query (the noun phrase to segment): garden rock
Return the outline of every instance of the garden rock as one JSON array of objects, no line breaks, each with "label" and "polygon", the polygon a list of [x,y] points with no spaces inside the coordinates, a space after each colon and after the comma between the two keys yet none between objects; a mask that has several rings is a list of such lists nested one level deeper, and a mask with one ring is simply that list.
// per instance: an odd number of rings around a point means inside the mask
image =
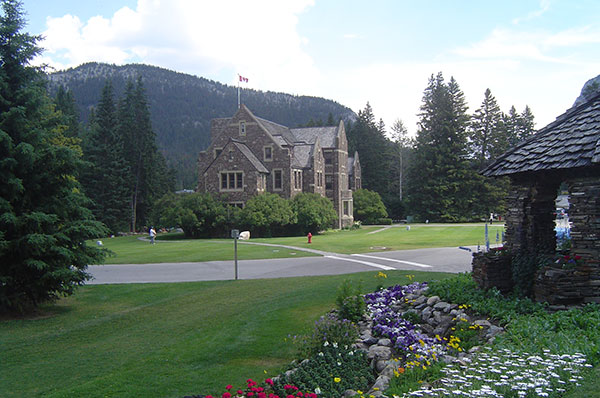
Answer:
[{"label": "garden rock", "polygon": [[376,345],[370,347],[368,353],[368,358],[370,359],[381,360],[387,360],[391,359],[392,355],[392,349],[389,347],[387,347]]},{"label": "garden rock", "polygon": [[384,339],[379,339],[378,343],[377,343],[379,346],[390,347],[392,346],[392,342],[391,340],[387,338],[382,338]]},{"label": "garden rock", "polygon": [[440,299],[438,296],[432,296],[427,299],[427,305],[431,307],[432,307],[441,300]]}]

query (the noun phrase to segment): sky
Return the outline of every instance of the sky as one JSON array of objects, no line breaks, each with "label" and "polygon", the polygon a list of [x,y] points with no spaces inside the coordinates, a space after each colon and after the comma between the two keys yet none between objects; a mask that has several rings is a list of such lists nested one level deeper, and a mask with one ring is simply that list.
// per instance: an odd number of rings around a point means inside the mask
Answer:
[{"label": "sky", "polygon": [[26,32],[44,36],[39,45],[46,50],[33,62],[59,70],[91,61],[121,64],[144,63],[237,86],[240,75],[248,79],[242,88],[321,97],[333,100],[358,112],[370,103],[376,118],[384,121],[388,130],[398,118],[402,120],[410,134],[416,134],[419,110],[429,77],[441,71],[447,81],[454,77],[465,94],[471,114],[480,106],[488,87],[505,113],[514,105],[520,113],[528,104],[535,116],[536,128],[541,128],[571,107],[586,81],[600,74],[600,2],[596,0],[510,0],[496,1],[466,0],[436,0],[416,1],[394,0],[105,0],[24,0],[23,5],[28,23]]}]

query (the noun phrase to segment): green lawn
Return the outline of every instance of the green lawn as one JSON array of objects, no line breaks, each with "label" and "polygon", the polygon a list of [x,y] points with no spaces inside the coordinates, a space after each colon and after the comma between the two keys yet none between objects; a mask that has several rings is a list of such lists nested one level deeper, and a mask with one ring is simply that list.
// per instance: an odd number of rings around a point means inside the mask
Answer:
[{"label": "green lawn", "polygon": [[[230,239],[221,239],[173,240],[157,240],[155,245],[151,245],[148,241],[139,240],[136,236],[109,238],[102,239],[103,246],[115,254],[106,258],[105,263],[110,264],[136,264],[170,262],[194,262],[228,260],[234,260],[234,242]],[[273,258],[282,258],[308,256],[316,256],[308,252],[263,246],[238,244],[238,259],[243,260]]]},{"label": "green lawn", "polygon": [[[105,285],[81,287],[75,295],[43,308],[43,315],[31,320],[4,320],[0,322],[0,397],[181,397],[191,394],[216,393],[229,383],[240,387],[248,377],[259,380],[278,374],[279,370],[293,358],[294,348],[287,336],[309,332],[316,319],[334,307],[336,288],[344,279],[362,280],[364,292],[373,291],[382,280],[375,277],[377,271],[352,275],[255,280],[160,284]],[[393,271],[385,281],[386,285],[409,283],[405,271]],[[445,278],[450,274],[411,272],[418,281]]]},{"label": "green lawn", "polygon": [[[251,242],[273,243],[340,253],[361,253],[386,250],[402,250],[435,247],[454,247],[472,245],[484,245],[484,224],[463,224],[459,225],[445,224],[428,225],[422,224],[412,224],[409,231],[405,226],[396,226],[377,232],[382,227],[366,226],[356,230],[328,231],[320,235],[313,236],[312,244],[307,244],[307,237],[261,238],[257,239],[251,238]],[[103,238],[104,246],[114,252],[116,256],[107,258],[106,263],[116,264],[139,263],[182,262],[227,260],[233,259],[233,241],[229,239],[157,240],[157,245],[152,245],[135,237]],[[238,259],[249,259],[276,258],[314,255],[303,251],[243,244],[240,240],[238,247]],[[494,225],[489,227],[489,236],[492,244],[496,243],[496,233],[501,236],[503,225]]]}]

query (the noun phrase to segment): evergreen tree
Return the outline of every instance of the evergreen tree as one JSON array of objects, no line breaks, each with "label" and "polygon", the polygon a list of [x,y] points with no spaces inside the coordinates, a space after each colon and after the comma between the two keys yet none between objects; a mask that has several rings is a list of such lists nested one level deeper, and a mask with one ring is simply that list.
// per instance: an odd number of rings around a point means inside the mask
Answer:
[{"label": "evergreen tree", "polygon": [[129,81],[124,95],[119,105],[118,114],[118,125],[117,130],[123,140],[125,157],[129,164],[130,212],[130,231],[136,231],[138,226],[145,223],[151,214],[152,202],[161,197],[172,188],[174,184],[170,178],[171,172],[167,169],[165,159],[157,150],[154,132],[152,128],[148,106],[142,81],[138,77],[137,84]]},{"label": "evergreen tree", "polygon": [[508,149],[508,141],[502,121],[502,114],[495,98],[491,93],[489,87],[485,92],[483,101],[479,109],[477,109],[471,120],[470,127],[470,139],[475,158],[480,168],[484,167],[497,157]]},{"label": "evergreen tree", "polygon": [[435,76],[431,76],[427,87],[424,92],[415,147],[414,157],[410,170],[410,195],[411,209],[419,218],[435,221],[461,221],[472,217],[474,198],[470,193],[474,191],[472,186],[476,176],[467,159],[466,125],[468,121],[467,108],[464,95],[453,77],[447,85],[441,72]]},{"label": "evergreen tree", "polygon": [[519,135],[520,116],[513,105],[510,109],[508,114],[503,114],[503,125],[508,142],[508,147],[511,148],[515,146],[519,141]]},{"label": "evergreen tree", "polygon": [[103,89],[101,98],[84,141],[84,153],[87,165],[83,174],[82,181],[86,194],[93,202],[92,209],[97,220],[101,221],[114,233],[127,230],[129,225],[128,221],[129,185],[129,166],[124,155],[124,145],[122,139],[117,130],[117,116],[112,85],[109,80]]},{"label": "evergreen tree", "polygon": [[528,138],[535,133],[535,127],[534,116],[531,110],[527,104],[520,116],[519,131],[519,139],[524,140]]},{"label": "evergreen tree", "polygon": [[71,91],[64,88],[64,86],[60,86],[54,100],[55,108],[62,113],[67,128],[65,134],[68,137],[80,137],[80,131],[81,131],[79,118],[75,100]]},{"label": "evergreen tree", "polygon": [[60,117],[46,93],[42,70],[28,65],[34,56],[40,52],[37,43],[40,37],[21,32],[25,24],[21,2],[14,0],[2,0],[1,4],[0,29],[0,128],[0,312],[26,309],[65,294],[69,294],[89,277],[85,271],[87,265],[101,261],[103,254],[98,248],[86,246],[86,241],[105,233],[100,223],[94,221],[91,213],[85,206],[87,199],[81,194],[75,173],[80,168],[78,153],[67,145],[56,143],[56,137],[64,131]]},{"label": "evergreen tree", "polygon": [[359,152],[361,162],[363,187],[378,192],[383,197],[390,189],[390,160],[391,144],[385,136],[385,126],[381,120],[377,124],[371,107],[368,102],[365,109],[359,112],[357,121],[353,124],[351,128],[347,133],[349,149],[349,153]]}]

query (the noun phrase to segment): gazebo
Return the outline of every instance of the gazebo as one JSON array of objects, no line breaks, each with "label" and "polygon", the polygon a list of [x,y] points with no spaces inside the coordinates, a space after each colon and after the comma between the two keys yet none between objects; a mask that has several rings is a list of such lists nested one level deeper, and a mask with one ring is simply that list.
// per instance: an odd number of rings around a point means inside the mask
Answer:
[{"label": "gazebo", "polygon": [[507,199],[506,230],[506,249],[511,252],[534,252],[552,255],[556,253],[555,215],[557,194],[561,185],[568,187],[569,203],[569,220],[571,224],[571,247],[568,259],[572,260],[568,266],[552,264],[539,270],[535,277],[534,291],[536,300],[549,302],[553,304],[573,304],[591,302],[600,303],[600,95],[596,95],[587,101],[570,109],[530,138],[504,154],[482,172],[486,176],[500,177],[509,176],[513,187]]}]

